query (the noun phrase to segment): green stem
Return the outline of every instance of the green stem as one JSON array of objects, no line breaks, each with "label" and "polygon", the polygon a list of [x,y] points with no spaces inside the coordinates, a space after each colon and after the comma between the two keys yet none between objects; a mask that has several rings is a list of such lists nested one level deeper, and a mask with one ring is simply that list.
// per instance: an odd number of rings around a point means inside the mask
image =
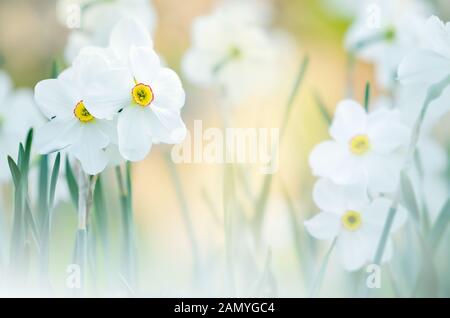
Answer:
[{"label": "green stem", "polygon": [[[406,170],[407,165],[411,162],[414,162],[415,154],[421,131],[423,122],[428,109],[431,102],[440,97],[445,88],[450,84],[450,75],[440,82],[432,85],[429,89],[424,103],[418,118],[413,129],[409,147],[408,148],[406,156],[406,162],[405,167],[401,170]],[[381,264],[382,257],[385,249],[389,234],[397,212],[399,203],[399,199],[401,195],[401,186],[399,186],[396,192],[386,220],[380,240],[378,245],[373,263],[379,265]]]},{"label": "green stem", "polygon": [[137,278],[136,276],[137,264],[135,248],[135,237],[133,217],[132,199],[130,170],[131,168],[130,163],[126,163],[126,173],[127,175],[125,180],[120,166],[116,167],[116,176],[119,189],[119,192],[121,207],[123,238],[122,261],[123,259],[123,277],[126,281],[126,285],[131,287],[132,291],[136,289]]},{"label": "green stem", "polygon": [[80,296],[85,296],[86,294],[88,263],[88,222],[93,199],[93,192],[96,184],[97,176],[89,176],[82,170],[81,165],[78,164],[78,225],[76,235],[75,263],[80,266],[81,281]]},{"label": "green stem", "polygon": [[194,264],[194,277],[199,277],[201,266],[199,249],[191,217],[191,215],[180,179],[178,172],[175,166],[171,161],[170,154],[167,154],[165,159],[170,172],[173,184],[174,184],[177,196],[181,209],[183,222],[186,228],[192,251]]}]

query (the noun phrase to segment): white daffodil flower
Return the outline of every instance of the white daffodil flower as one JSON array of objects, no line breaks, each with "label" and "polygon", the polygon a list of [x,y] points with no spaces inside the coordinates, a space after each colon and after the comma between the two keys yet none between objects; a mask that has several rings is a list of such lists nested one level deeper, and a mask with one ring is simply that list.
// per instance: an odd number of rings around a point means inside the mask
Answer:
[{"label": "white daffodil flower", "polygon": [[109,51],[116,60],[112,63],[117,66],[122,65],[122,68],[115,68],[103,74],[100,87],[91,87],[88,102],[93,107],[88,110],[97,118],[110,119],[118,113],[118,139],[119,151],[126,160],[137,161],[144,159],[150,151],[152,143],[164,143],[173,144],[181,142],[186,136],[186,128],[181,118],[180,112],[185,102],[185,93],[178,75],[170,69],[161,66],[159,58],[152,48],[152,41],[146,29],[137,21],[130,19],[124,19],[119,22],[112,32]]},{"label": "white daffodil flower", "polygon": [[81,54],[74,62],[72,67],[61,73],[57,79],[51,79],[42,81],[37,84],[35,90],[35,100],[42,111],[50,121],[37,131],[36,140],[38,151],[43,154],[47,154],[64,149],[80,161],[82,168],[87,174],[94,175],[103,171],[108,162],[108,158],[104,150],[109,144],[116,141],[114,121],[107,121],[95,117],[90,113],[89,90],[102,85],[97,80],[106,72],[110,70],[109,65],[102,57],[94,54]]},{"label": "white daffodil flower", "polygon": [[31,128],[35,128],[39,126],[44,122],[44,118],[35,105],[32,91],[28,89],[21,89],[13,90],[11,80],[6,73],[0,71],[0,160],[0,183],[10,179],[10,174],[7,161],[7,155],[17,160],[17,155],[20,142],[25,142],[26,135]]},{"label": "white daffodil flower", "polygon": [[[156,25],[156,13],[150,1],[148,0],[116,0],[102,1],[76,0],[75,2],[79,2],[81,16],[80,19],[80,28],[74,28],[69,35],[65,53],[66,60],[70,62],[74,60],[82,48],[89,46],[98,46],[102,47],[108,44],[110,33],[117,22],[124,18],[134,18],[141,22],[149,32],[154,32]],[[67,15],[77,13],[70,11],[71,5],[73,8],[74,0],[64,0],[60,5],[60,11],[65,23],[69,17]]]},{"label": "white daffodil flower", "polygon": [[404,160],[404,151],[408,144],[410,136],[410,129],[399,120],[399,112],[392,110],[378,109],[368,115],[360,104],[352,100],[344,100],[338,104],[333,122],[329,130],[332,140],[323,142],[316,146],[311,153],[309,161],[314,175],[329,178],[335,183],[340,184],[366,183],[371,191],[388,193],[395,191],[398,181],[401,166]]},{"label": "white daffodil flower", "polygon": [[192,44],[183,58],[182,65],[183,72],[187,79],[195,84],[206,88],[210,87],[222,89],[227,97],[234,102],[238,101],[242,98],[253,94],[268,91],[274,82],[279,70],[273,67],[283,60],[280,48],[273,43],[281,43],[270,32],[254,23],[248,23],[248,19],[239,19],[228,13],[224,7],[219,7],[211,15],[195,18],[192,29]]},{"label": "white daffodil flower", "polygon": [[[337,238],[336,247],[340,261],[345,269],[349,271],[357,270],[374,259],[376,251],[392,201],[385,198],[376,198],[371,202],[367,196],[366,188],[362,185],[344,186],[339,186],[327,179],[319,179],[315,185],[313,192],[314,201],[320,209],[320,213],[304,223],[308,231],[314,238],[322,240],[332,240]],[[391,229],[391,233],[399,229],[406,222],[406,212],[403,207],[399,207]],[[392,241],[389,237],[382,260],[387,261],[391,259],[393,248]]]},{"label": "white daffodil flower", "polygon": [[437,16],[432,16],[427,21],[424,28],[421,48],[413,51],[404,58],[399,67],[398,74],[399,80],[404,84],[414,84],[431,85],[440,82],[450,75],[450,22],[444,24]]},{"label": "white daffodil flower", "polygon": [[403,57],[409,52],[416,47],[420,39],[420,31],[423,24],[426,20],[425,14],[429,11],[420,1],[414,0],[374,0],[369,1],[361,1],[358,17],[347,33],[345,41],[346,48],[358,57],[368,62],[375,64],[377,82],[384,88],[391,88],[396,82],[397,69]]}]

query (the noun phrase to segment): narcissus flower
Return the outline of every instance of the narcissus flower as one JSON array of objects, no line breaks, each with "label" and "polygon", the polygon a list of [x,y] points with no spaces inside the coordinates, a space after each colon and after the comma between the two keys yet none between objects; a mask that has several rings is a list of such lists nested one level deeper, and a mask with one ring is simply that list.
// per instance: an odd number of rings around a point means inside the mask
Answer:
[{"label": "narcissus flower", "polygon": [[396,76],[398,67],[403,57],[410,51],[416,47],[420,39],[420,30],[423,24],[426,20],[425,12],[428,11],[421,1],[413,0],[361,0],[359,6],[359,12],[356,20],[347,33],[345,43],[347,49],[360,58],[371,63],[375,64],[376,70],[377,82],[385,88],[391,88],[396,82]]},{"label": "narcissus flower", "polygon": [[399,120],[399,112],[380,108],[368,115],[361,105],[352,100],[344,100],[338,104],[333,122],[330,128],[329,132],[333,140],[323,142],[316,146],[310,156],[310,165],[315,176],[330,178],[335,183],[344,185],[358,183],[366,183],[371,191],[380,192],[393,192],[397,186],[400,169],[404,159],[404,152],[408,144],[410,136],[410,129]]},{"label": "narcissus flower", "polygon": [[[182,66],[184,74],[188,80],[197,85],[207,88],[221,89],[232,102],[236,102],[245,97],[258,93],[269,91],[276,81],[280,67],[284,61],[283,54],[289,50],[279,49],[288,42],[283,42],[279,36],[270,32],[254,19],[248,17],[251,10],[238,11],[237,7],[250,3],[243,1],[233,1],[229,4],[217,7],[215,11],[209,15],[196,18],[192,28],[192,45],[183,58]],[[258,14],[258,10],[254,10],[252,14]]]},{"label": "narcissus flower", "polygon": [[415,83],[429,85],[440,82],[450,75],[450,22],[445,24],[436,16],[432,16],[428,20],[425,25],[423,33],[422,46],[421,48],[413,51],[405,57],[400,65],[398,73],[399,80],[404,84],[408,84]]},{"label": "narcissus flower", "polygon": [[[366,189],[363,185],[339,186],[327,179],[319,179],[315,185],[313,193],[314,201],[320,209],[320,213],[304,223],[310,235],[321,240],[332,240],[337,238],[336,247],[339,258],[344,268],[349,271],[357,270],[374,259],[376,251],[392,201],[385,198],[377,198],[372,201],[368,198]],[[398,230],[404,223],[406,219],[406,211],[401,206],[397,212],[391,232]],[[392,257],[393,242],[389,238],[383,257],[383,261],[387,261]]]},{"label": "narcissus flower", "polygon": [[181,142],[184,138],[186,133],[186,128],[181,118],[180,111],[185,102],[185,93],[178,75],[170,69],[161,66],[160,59],[154,51],[150,37],[146,29],[136,21],[129,19],[125,19],[118,23],[111,35],[110,46],[108,50],[114,60],[112,63],[118,67],[108,72],[104,73],[99,86],[91,87],[88,101],[92,106],[89,110],[92,115],[98,118],[109,119],[118,114],[118,143],[120,152],[125,159],[132,161],[138,161],[144,159],[149,152],[153,143],[166,143],[173,144]]},{"label": "narcissus flower", "polygon": [[103,73],[109,70],[109,66],[102,57],[94,54],[81,54],[74,62],[73,66],[59,75],[57,79],[51,79],[42,81],[37,84],[35,90],[35,100],[42,111],[50,121],[37,131],[37,143],[39,152],[43,154],[50,153],[64,149],[80,161],[82,167],[85,172],[92,175],[99,173],[107,166],[108,158],[104,150],[110,143],[115,141],[115,128],[112,121],[101,120],[90,113],[89,90],[99,85],[96,79],[101,77]]},{"label": "narcissus flower", "polygon": [[10,179],[10,174],[6,158],[10,156],[17,159],[18,148],[19,142],[24,142],[29,129],[38,127],[44,122],[44,118],[35,105],[32,91],[27,89],[12,89],[12,83],[8,75],[4,72],[0,71],[0,182],[6,181]]}]

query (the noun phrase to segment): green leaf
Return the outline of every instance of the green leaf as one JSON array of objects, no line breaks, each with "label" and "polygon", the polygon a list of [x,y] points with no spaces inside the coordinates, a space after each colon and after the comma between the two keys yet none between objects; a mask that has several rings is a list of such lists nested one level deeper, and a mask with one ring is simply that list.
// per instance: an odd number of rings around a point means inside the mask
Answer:
[{"label": "green leaf", "polygon": [[108,226],[108,222],[105,199],[104,194],[103,187],[103,183],[101,177],[99,176],[95,187],[93,196],[95,212],[95,219],[97,220],[96,224],[98,228],[98,232],[100,233],[101,240],[106,257],[109,253],[108,238],[108,234],[107,230]]},{"label": "green leaf", "polygon": [[194,270],[198,270],[200,265],[199,247],[194,228],[189,207],[186,198],[185,192],[183,186],[182,186],[180,177],[176,168],[174,164],[171,160],[169,152],[165,157],[167,166],[168,166],[172,182],[175,188],[177,198],[179,203],[184,225],[185,225],[188,236],[192,250],[194,262],[195,267]]},{"label": "green leaf", "polygon": [[[25,201],[25,218],[27,223],[30,227],[31,229],[31,233],[33,238],[36,243],[39,242],[39,238],[40,238],[38,230],[37,223],[34,216],[31,211],[29,199],[27,198]],[[39,249],[39,246],[38,243],[36,247]]]},{"label": "green leaf", "polygon": [[430,246],[435,249],[437,248],[450,221],[450,200],[449,198],[444,206],[440,212],[438,217],[435,223],[432,228],[429,236]]},{"label": "green leaf", "polygon": [[364,107],[367,113],[369,112],[369,108],[370,98],[371,89],[370,82],[367,82],[366,85],[365,90]]},{"label": "green leaf", "polygon": [[[126,185],[128,201],[128,206],[131,210],[132,202],[132,197],[133,193],[132,191],[131,172],[131,162],[127,161],[126,164]],[[130,212],[131,214],[131,211]]]},{"label": "green leaf", "polygon": [[269,196],[273,178],[273,174],[267,174],[264,178],[263,184],[260,191],[256,202],[255,209],[255,220],[254,218],[256,229],[258,230],[262,223],[266,209]]},{"label": "green leaf", "polygon": [[[305,56],[301,64],[295,81],[288,99],[282,123],[281,127],[280,140],[280,144],[281,144],[289,119],[292,109],[295,100],[297,96],[309,65],[309,57]],[[267,174],[264,178],[263,184],[260,191],[256,201],[254,219],[254,226],[257,233],[259,232],[264,216],[270,191],[273,178],[273,174]],[[276,151],[280,151],[277,148]]]},{"label": "green leaf", "polygon": [[408,176],[405,172],[401,172],[401,184],[402,194],[403,200],[408,211],[411,215],[415,222],[419,223],[420,213],[420,209],[419,209],[415,194],[414,189],[410,180]]},{"label": "green leaf", "polygon": [[25,150],[22,143],[19,144],[18,159],[17,164],[19,168],[22,173],[22,175],[25,171],[24,167],[25,163],[24,159],[25,155]]},{"label": "green leaf", "polygon": [[301,64],[296,78],[287,102],[285,111],[281,128],[281,139],[284,134],[284,132],[286,128],[294,102],[297,96],[299,91],[305,75],[308,68],[309,62],[309,57],[305,56]]},{"label": "green leaf", "polygon": [[52,208],[54,203],[55,192],[59,174],[60,166],[60,153],[58,153],[54,162],[53,168],[52,171],[50,186],[49,201],[49,207]]},{"label": "green leaf", "polygon": [[48,155],[43,155],[45,156],[41,156],[39,164],[39,169],[38,190],[39,194],[38,199],[39,222],[41,230],[45,223],[46,215],[48,211]]},{"label": "green leaf", "polygon": [[57,78],[60,73],[62,72],[63,66],[60,64],[62,64],[58,59],[54,59],[52,62],[51,74],[51,78]]},{"label": "green leaf", "polygon": [[78,188],[78,184],[75,177],[69,161],[68,157],[66,157],[65,168],[67,185],[71,196],[72,201],[75,207],[78,209],[78,195],[79,197]]},{"label": "green leaf", "polygon": [[27,165],[29,165],[31,153],[33,137],[34,134],[33,129],[30,129],[27,134],[26,140],[25,143],[25,159],[27,163]]},{"label": "green leaf", "polygon": [[318,107],[321,114],[328,126],[331,125],[332,121],[332,117],[328,111],[319,94],[317,93],[319,92],[314,92],[313,94],[317,107]]},{"label": "green leaf", "polygon": [[7,158],[9,167],[10,169],[14,184],[17,189],[20,185],[21,175],[20,170],[16,163],[14,161],[9,155]]}]

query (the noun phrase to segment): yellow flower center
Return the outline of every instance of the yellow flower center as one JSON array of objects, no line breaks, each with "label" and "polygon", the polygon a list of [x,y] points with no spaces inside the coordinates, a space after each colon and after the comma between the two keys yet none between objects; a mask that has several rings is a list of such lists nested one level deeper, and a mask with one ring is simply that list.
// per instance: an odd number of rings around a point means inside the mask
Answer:
[{"label": "yellow flower center", "polygon": [[135,103],[143,107],[149,106],[152,102],[154,99],[154,95],[152,89],[149,85],[141,84],[143,83],[137,83],[132,90],[132,96]]},{"label": "yellow flower center", "polygon": [[95,119],[94,116],[92,116],[86,108],[84,103],[85,102],[81,101],[75,106],[74,110],[74,114],[77,119],[82,122],[85,123],[89,122]]},{"label": "yellow flower center", "polygon": [[350,150],[353,154],[358,155],[362,155],[366,153],[370,150],[370,143],[369,139],[367,135],[358,135],[354,137],[353,137],[350,142]]},{"label": "yellow flower center", "polygon": [[361,215],[359,212],[353,211],[347,211],[341,218],[343,226],[348,230],[350,231],[354,231],[360,228],[360,227],[362,223]]}]

